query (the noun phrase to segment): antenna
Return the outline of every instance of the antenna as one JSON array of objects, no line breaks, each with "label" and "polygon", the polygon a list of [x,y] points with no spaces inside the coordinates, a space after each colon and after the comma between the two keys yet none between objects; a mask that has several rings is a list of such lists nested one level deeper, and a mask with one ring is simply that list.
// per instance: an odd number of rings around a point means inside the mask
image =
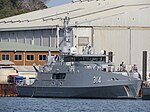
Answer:
[{"label": "antenna", "polygon": [[64,20],[64,37],[66,41],[66,46],[70,47],[71,46],[70,41],[70,33],[68,23],[69,25],[69,19],[70,21],[69,17],[66,16]]},{"label": "antenna", "polygon": [[70,39],[70,35],[69,22],[70,20],[68,16],[67,15],[64,19],[64,42],[65,42],[62,50],[63,54],[69,54],[70,53],[71,43]]}]

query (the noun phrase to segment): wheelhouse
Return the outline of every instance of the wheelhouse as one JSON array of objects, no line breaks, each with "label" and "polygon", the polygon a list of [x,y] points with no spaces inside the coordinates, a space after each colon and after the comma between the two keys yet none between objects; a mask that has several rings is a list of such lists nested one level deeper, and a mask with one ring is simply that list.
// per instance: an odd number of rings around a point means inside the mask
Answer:
[{"label": "wheelhouse", "polygon": [[103,56],[95,55],[81,55],[79,56],[75,55],[72,55],[68,56],[64,56],[64,62],[80,62],[89,61],[102,62],[106,62],[106,56],[102,55]]}]

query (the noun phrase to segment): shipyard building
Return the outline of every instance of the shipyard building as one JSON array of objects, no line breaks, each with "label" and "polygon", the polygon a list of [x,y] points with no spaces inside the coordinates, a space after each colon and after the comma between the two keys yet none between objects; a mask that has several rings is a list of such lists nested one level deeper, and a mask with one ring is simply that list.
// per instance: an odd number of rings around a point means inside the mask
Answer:
[{"label": "shipyard building", "polygon": [[[150,51],[150,37],[149,39],[150,31],[150,14],[149,16],[150,8],[150,0],[75,0],[70,3],[63,5],[42,10],[40,10],[7,18],[0,20],[0,42],[11,42],[22,43],[41,46],[54,47],[59,48],[63,42],[63,22],[65,17],[68,16],[70,20],[69,24],[71,29],[72,43],[77,49],[78,53],[81,53],[86,45],[89,45],[94,47],[96,53],[100,53],[101,50],[106,50],[107,52],[112,51],[114,54],[114,61],[115,65],[119,65],[123,61],[127,65],[131,65],[136,64],[140,72],[142,69],[142,51],[144,50],[148,51],[148,55]],[[147,69],[150,71],[150,68]]]}]

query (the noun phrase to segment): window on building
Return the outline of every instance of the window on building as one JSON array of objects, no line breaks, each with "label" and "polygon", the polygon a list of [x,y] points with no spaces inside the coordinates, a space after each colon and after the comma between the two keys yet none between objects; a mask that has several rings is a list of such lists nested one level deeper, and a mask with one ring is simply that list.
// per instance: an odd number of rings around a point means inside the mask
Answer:
[{"label": "window on building", "polygon": [[39,60],[41,61],[45,60],[44,61],[46,60],[46,55],[39,55]]},{"label": "window on building", "polygon": [[17,54],[14,56],[14,60],[22,60],[22,55],[21,54]]},{"label": "window on building", "polygon": [[8,54],[2,54],[2,60],[10,60],[10,55]]},{"label": "window on building", "polygon": [[85,46],[89,44],[89,37],[78,37],[78,44],[81,46]]},{"label": "window on building", "polygon": [[34,60],[34,55],[27,55],[27,60]]}]

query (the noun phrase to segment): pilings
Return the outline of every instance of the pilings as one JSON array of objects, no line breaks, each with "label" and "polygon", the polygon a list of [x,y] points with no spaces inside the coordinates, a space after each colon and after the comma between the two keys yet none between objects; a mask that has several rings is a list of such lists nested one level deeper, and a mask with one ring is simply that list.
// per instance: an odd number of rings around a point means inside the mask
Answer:
[{"label": "pilings", "polygon": [[142,78],[143,76],[142,80],[143,78],[142,91],[142,99],[145,100],[150,100],[150,89],[149,85],[147,81],[147,51],[143,51],[143,59],[142,72]]},{"label": "pilings", "polygon": [[147,51],[143,51],[143,59],[142,72],[143,81],[147,81],[147,75],[146,77],[147,71]]},{"label": "pilings", "polygon": [[14,84],[0,84],[0,97],[10,97],[17,96],[17,92],[16,87]]}]

